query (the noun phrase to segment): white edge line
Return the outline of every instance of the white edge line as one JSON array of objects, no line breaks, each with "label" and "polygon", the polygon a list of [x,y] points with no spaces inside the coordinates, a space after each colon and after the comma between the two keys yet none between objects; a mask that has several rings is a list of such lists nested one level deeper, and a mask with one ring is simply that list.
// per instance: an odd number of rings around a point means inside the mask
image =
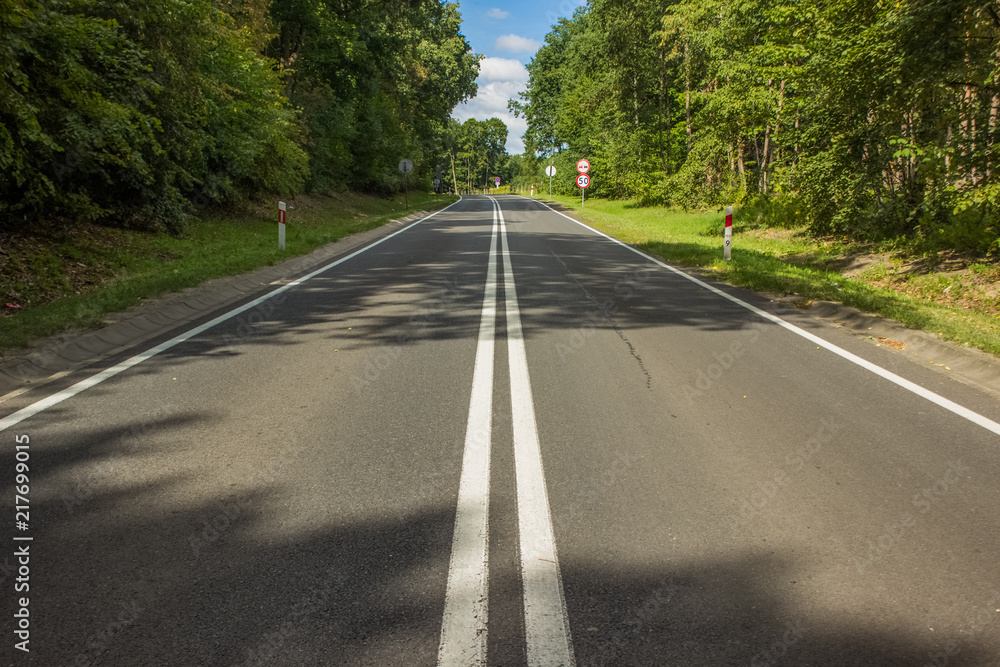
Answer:
[{"label": "white edge line", "polygon": [[468,667],[472,665],[486,665],[487,642],[490,451],[496,315],[498,223],[495,211],[484,293],[460,481],[437,663],[438,667]]},{"label": "white edge line", "polygon": [[98,373],[50,396],[34,403],[0,420],[0,433],[5,430],[118,374],[205,331],[290,289],[309,280],[314,277],[351,259],[429,219],[463,201],[461,195],[459,200],[401,229],[286,285],[264,295],[158,345]]},{"label": "white edge line", "polygon": [[558,560],[538,435],[523,333],[505,223],[500,203],[491,197],[499,215],[506,312],[514,452],[524,616],[527,647],[527,660],[529,667],[573,667],[575,663],[568,614]]},{"label": "white edge line", "polygon": [[1000,424],[898,375],[887,370],[776,316],[750,304],[633,247],[562,213],[537,200],[521,197],[528,201],[532,201],[573,222],[714,293],[764,318],[903,388],[1000,436]]}]

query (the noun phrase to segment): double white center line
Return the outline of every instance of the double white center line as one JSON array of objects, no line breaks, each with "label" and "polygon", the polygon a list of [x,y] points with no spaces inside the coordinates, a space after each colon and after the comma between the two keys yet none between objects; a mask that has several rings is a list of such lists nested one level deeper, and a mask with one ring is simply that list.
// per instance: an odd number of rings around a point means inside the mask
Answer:
[{"label": "double white center line", "polygon": [[511,392],[520,553],[528,664],[532,667],[573,667],[574,660],[539,446],[518,303],[503,213],[493,198],[493,225],[462,470],[438,661],[440,667],[486,666],[487,646],[489,470],[497,281],[498,236],[502,244],[503,271]]}]

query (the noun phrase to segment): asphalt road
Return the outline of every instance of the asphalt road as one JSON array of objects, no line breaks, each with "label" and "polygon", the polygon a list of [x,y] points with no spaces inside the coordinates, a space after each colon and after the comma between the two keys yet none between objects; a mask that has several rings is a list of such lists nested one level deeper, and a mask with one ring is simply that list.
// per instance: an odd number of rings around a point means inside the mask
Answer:
[{"label": "asphalt road", "polygon": [[[692,280],[527,199],[468,197],[451,207],[226,319],[220,310],[180,342],[177,331],[121,356],[0,405],[4,617],[5,665],[587,665],[1000,665],[1000,408],[995,399],[797,313],[767,318],[771,303],[748,292]],[[16,501],[18,461],[31,489]],[[30,504],[27,529],[17,529],[17,507]],[[14,633],[24,623],[21,597],[28,598],[27,635]]]}]

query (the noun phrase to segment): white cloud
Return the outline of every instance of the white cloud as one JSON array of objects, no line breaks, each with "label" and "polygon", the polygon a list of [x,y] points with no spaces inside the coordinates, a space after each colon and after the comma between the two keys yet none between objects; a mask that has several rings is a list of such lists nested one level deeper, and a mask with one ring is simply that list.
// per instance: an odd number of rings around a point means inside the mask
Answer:
[{"label": "white cloud", "polygon": [[497,8],[491,8],[487,13],[487,17],[494,19],[505,19],[511,16],[510,12],[505,11]]},{"label": "white cloud", "polygon": [[514,116],[507,111],[507,103],[509,99],[518,99],[518,94],[527,87],[528,74],[523,64],[515,60],[500,58],[485,58],[481,63],[480,75],[478,80],[479,90],[475,98],[456,107],[452,115],[462,123],[471,117],[482,121],[494,116],[500,119],[508,126],[507,151],[513,155],[524,151],[524,146],[521,138],[527,128],[525,120]]},{"label": "white cloud", "polygon": [[517,53],[532,53],[538,50],[542,45],[539,41],[512,34],[501,36],[495,41],[495,49]]},{"label": "white cloud", "polygon": [[486,57],[480,63],[479,82],[502,81],[513,81],[526,82],[528,79],[528,74],[524,65],[518,60],[494,57]]}]

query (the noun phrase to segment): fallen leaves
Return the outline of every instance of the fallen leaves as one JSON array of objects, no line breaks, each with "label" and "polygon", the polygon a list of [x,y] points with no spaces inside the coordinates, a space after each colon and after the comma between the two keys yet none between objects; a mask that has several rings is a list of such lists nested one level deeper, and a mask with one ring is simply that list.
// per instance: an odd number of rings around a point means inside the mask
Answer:
[{"label": "fallen leaves", "polygon": [[885,337],[878,337],[877,340],[879,344],[889,347],[898,351],[905,351],[907,346],[905,342],[896,341]]}]

